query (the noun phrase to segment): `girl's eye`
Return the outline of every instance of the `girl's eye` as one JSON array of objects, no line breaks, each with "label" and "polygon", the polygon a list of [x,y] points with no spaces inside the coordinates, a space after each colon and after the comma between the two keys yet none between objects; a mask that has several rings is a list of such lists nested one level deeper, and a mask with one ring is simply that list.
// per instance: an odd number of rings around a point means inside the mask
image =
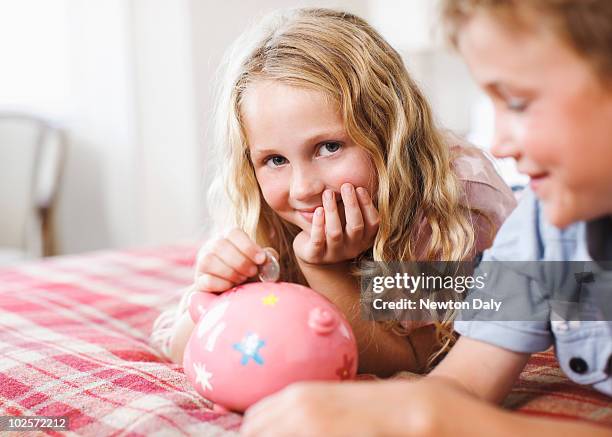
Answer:
[{"label": "girl's eye", "polygon": [[342,147],[340,143],[334,142],[327,142],[322,144],[319,148],[319,154],[322,156],[328,156],[333,154],[337,152]]},{"label": "girl's eye", "polygon": [[287,162],[286,158],[283,157],[279,155],[277,155],[267,158],[266,158],[264,162],[266,166],[273,168],[278,167],[286,163]]}]

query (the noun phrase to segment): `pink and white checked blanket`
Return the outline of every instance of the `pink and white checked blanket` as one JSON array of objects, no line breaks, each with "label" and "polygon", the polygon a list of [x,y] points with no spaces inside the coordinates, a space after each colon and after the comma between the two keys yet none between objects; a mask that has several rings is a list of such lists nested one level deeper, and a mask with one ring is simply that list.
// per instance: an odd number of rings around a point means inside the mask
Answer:
[{"label": "pink and white checked blanket", "polygon": [[220,415],[206,408],[206,404],[188,384],[180,366],[165,361],[148,343],[152,323],[162,310],[177,302],[181,291],[192,279],[196,247],[174,246],[145,250],[103,252],[58,258],[0,269],[0,415],[26,415],[69,416],[71,431],[79,435],[106,436],[205,435],[237,435],[241,417],[237,414]]},{"label": "pink and white checked blanket", "polygon": [[[97,252],[84,255],[62,257],[0,269],[0,415],[21,416],[33,415],[69,416],[71,430],[65,434],[93,436],[218,435],[236,435],[240,425],[241,416],[233,413],[221,414],[211,411],[186,381],[181,367],[166,361],[147,343],[153,322],[161,311],[177,302],[184,287],[191,281],[197,247],[176,245],[151,249]],[[534,355],[506,404],[529,414],[543,414],[569,418],[578,418],[612,424],[612,410],[609,399],[590,390],[570,383],[561,373],[552,353]],[[62,432],[48,432],[60,436]]]}]

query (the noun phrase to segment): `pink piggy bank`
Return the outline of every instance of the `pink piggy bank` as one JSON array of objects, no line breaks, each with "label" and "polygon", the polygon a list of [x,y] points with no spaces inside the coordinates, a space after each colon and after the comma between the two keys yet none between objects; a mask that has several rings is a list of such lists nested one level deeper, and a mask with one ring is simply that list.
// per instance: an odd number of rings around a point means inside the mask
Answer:
[{"label": "pink piggy bank", "polygon": [[216,408],[242,412],[260,399],[277,391],[293,382],[311,380],[342,380],[355,378],[357,368],[357,346],[351,327],[341,313],[329,300],[307,287],[290,283],[256,282],[241,285],[220,295],[198,292],[192,296],[189,311],[196,325],[186,346],[183,363],[185,372],[190,382],[201,395],[216,404]]}]

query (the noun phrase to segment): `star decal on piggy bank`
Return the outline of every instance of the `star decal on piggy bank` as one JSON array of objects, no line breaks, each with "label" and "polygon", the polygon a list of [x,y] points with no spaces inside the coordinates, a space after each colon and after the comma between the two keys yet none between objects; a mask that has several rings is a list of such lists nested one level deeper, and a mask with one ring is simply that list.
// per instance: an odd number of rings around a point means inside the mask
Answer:
[{"label": "star decal on piggy bank", "polygon": [[210,382],[211,377],[213,376],[212,373],[206,371],[205,365],[200,363],[194,363],[193,367],[196,374],[196,384],[199,383],[201,384],[203,390],[214,390]]},{"label": "star decal on piggy bank", "polygon": [[278,297],[272,293],[270,293],[262,299],[263,304],[267,306],[274,306],[278,301]]},{"label": "star decal on piggy bank", "polygon": [[260,339],[256,333],[248,333],[242,340],[240,343],[233,344],[233,348],[238,351],[242,353],[241,365],[246,365],[251,357],[257,364],[264,365],[264,360],[259,354],[259,349],[265,345],[265,341]]}]

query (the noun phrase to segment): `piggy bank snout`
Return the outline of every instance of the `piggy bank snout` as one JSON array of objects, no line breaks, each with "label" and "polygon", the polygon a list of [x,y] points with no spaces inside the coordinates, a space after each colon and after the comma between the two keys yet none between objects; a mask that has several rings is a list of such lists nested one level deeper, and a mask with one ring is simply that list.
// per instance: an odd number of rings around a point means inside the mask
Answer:
[{"label": "piggy bank snout", "polygon": [[339,323],[338,316],[328,309],[323,307],[316,307],[309,311],[308,320],[308,326],[316,333],[320,335],[327,335],[331,333],[335,330]]}]

